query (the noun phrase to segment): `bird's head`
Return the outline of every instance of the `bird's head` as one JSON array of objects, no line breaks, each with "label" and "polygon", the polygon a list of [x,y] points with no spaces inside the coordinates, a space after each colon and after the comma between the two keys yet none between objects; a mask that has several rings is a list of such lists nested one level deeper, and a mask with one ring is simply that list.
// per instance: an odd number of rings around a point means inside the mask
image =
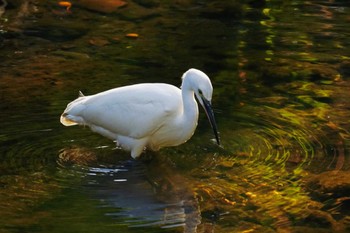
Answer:
[{"label": "bird's head", "polygon": [[[212,97],[213,89],[211,82],[208,76],[203,72],[199,70],[192,68],[185,72],[182,78],[184,80],[186,77],[186,82],[194,92],[198,100],[203,107],[203,103],[202,98],[204,98],[208,101],[211,101]],[[183,84],[185,84],[184,81]]]},{"label": "bird's head", "polygon": [[213,88],[210,80],[208,76],[203,72],[199,70],[191,68],[186,72],[185,72],[182,78],[188,80],[188,85],[191,86],[191,87],[194,92],[197,99],[204,109],[214,132],[215,137],[218,145],[220,145],[220,141],[217,130],[217,127],[213,111],[211,104],[211,101],[213,92]]}]

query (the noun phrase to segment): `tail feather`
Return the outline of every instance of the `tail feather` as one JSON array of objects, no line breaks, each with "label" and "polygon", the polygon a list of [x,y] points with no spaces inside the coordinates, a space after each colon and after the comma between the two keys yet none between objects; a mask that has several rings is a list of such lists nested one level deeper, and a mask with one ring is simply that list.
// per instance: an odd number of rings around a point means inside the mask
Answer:
[{"label": "tail feather", "polygon": [[71,116],[65,113],[63,113],[60,118],[60,122],[65,126],[71,126],[78,125],[79,123],[73,120]]},{"label": "tail feather", "polygon": [[63,113],[60,118],[60,122],[65,126],[83,125],[86,123],[81,115],[81,113],[85,108],[84,102],[86,98],[87,97],[80,96],[75,100],[68,104],[67,107]]}]

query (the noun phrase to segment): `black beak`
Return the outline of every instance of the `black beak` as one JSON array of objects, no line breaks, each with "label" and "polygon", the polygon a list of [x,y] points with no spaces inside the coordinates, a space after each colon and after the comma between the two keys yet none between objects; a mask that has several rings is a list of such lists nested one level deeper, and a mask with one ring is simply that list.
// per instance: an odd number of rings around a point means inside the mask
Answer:
[{"label": "black beak", "polygon": [[203,102],[203,106],[210,123],[214,133],[216,140],[217,144],[220,145],[220,139],[218,134],[217,127],[214,115],[211,104],[211,102],[206,99],[205,98],[201,96],[202,102]]}]

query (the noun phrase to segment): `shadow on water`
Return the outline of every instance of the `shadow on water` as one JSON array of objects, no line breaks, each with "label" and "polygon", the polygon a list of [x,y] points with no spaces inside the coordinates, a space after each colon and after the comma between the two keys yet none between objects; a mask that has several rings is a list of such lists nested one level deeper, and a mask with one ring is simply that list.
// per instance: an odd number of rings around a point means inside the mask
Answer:
[{"label": "shadow on water", "polygon": [[[344,1],[229,1],[107,1],[75,1],[69,10],[55,2],[24,0],[8,1],[0,0],[0,202],[0,232],[248,232],[348,232],[350,228],[350,197],[349,146],[350,142],[349,67],[349,4]],[[154,154],[146,152],[142,161],[130,160],[129,154],[114,148],[114,144],[83,127],[65,128],[59,124],[59,117],[68,102],[75,98],[79,90],[88,95],[110,88],[140,82],[165,82],[179,85],[182,73],[190,67],[202,69],[211,77],[214,87],[213,103],[223,145],[221,149],[211,142],[212,133],[203,113],[200,117],[198,129],[190,142],[175,148],[166,148]]]}]

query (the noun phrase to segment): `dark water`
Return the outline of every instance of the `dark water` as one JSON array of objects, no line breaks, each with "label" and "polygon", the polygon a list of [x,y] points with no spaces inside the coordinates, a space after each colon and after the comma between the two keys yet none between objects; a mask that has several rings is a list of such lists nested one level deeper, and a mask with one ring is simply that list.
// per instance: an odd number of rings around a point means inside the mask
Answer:
[{"label": "dark water", "polygon": [[[87,1],[74,1],[69,11],[54,1],[19,1],[10,1],[0,9],[0,203],[0,232],[243,232],[350,232],[350,166],[349,162],[350,128],[350,41],[350,5],[345,1],[248,1],[238,3],[217,1],[128,1],[127,5],[110,12],[98,4]],[[59,124],[59,117],[68,102],[76,98],[79,90],[88,95],[114,87],[141,82],[165,82],[179,86],[181,74],[191,67],[201,69],[209,75],[214,87],[213,103],[222,141],[222,148],[215,145],[210,127],[202,111],[196,133],[190,141],[178,147],[161,149],[158,153],[147,152],[141,160],[132,160],[128,153],[115,148],[113,143],[83,127],[67,128]],[[138,38],[127,37],[127,33],[138,33]]]}]

